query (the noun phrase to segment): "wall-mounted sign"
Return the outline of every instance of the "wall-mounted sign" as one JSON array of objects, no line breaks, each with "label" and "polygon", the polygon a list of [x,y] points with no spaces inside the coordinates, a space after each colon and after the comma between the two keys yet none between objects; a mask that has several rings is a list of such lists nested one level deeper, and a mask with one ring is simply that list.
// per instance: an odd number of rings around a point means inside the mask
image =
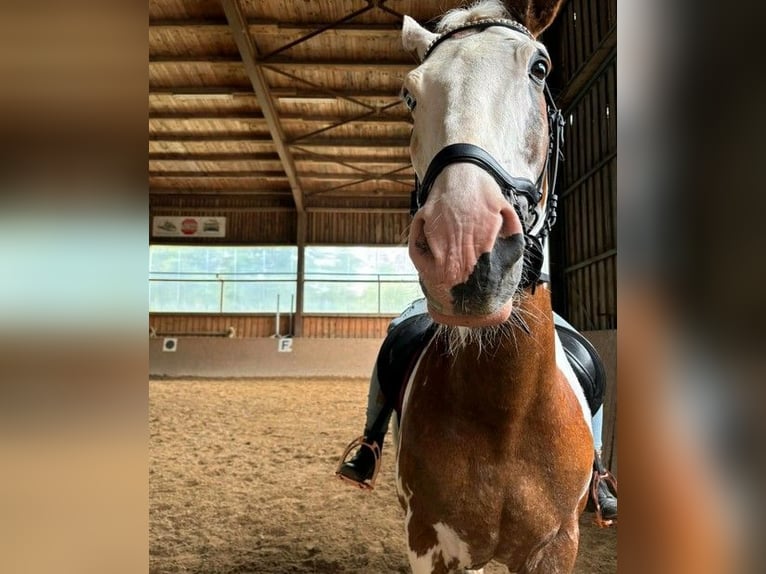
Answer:
[{"label": "wall-mounted sign", "polygon": [[153,216],[152,235],[156,237],[225,237],[226,227],[226,217],[218,216],[199,217],[193,216]]},{"label": "wall-mounted sign", "polygon": [[293,338],[278,338],[278,352],[292,352],[292,348]]}]

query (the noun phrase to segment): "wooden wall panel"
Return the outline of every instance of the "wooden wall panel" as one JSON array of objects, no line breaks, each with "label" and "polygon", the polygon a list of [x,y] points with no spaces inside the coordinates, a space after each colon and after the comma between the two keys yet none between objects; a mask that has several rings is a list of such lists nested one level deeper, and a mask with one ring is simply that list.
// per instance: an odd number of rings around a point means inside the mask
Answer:
[{"label": "wooden wall panel", "polygon": [[[221,336],[232,326],[235,330],[235,338],[253,338],[270,337],[275,334],[275,315],[182,314],[158,314],[150,314],[149,326],[157,336]],[[384,339],[388,326],[393,316],[305,315],[304,320],[304,337],[317,338],[369,338]],[[284,315],[280,317],[280,333],[284,335],[289,331],[289,317]]]},{"label": "wooden wall panel", "polygon": [[331,315],[304,315],[304,337],[317,338],[371,338],[384,339],[388,326],[393,316],[372,316],[362,317]]},{"label": "wooden wall panel", "polygon": [[596,330],[616,328],[616,172],[617,152],[616,129],[616,0],[569,0],[563,8],[561,16],[548,33],[546,38],[558,67],[554,81],[554,93],[561,93],[567,125],[564,148],[565,161],[561,167],[558,189],[559,201],[559,222],[551,234],[555,307],[579,329]]},{"label": "wooden wall panel", "polygon": [[544,42],[549,43],[551,36],[556,36],[554,43],[559,49],[552,53],[561,77],[571,79],[581,69],[607,36],[610,30],[616,26],[616,0],[569,0],[563,7],[554,25],[544,38]]},{"label": "wooden wall panel", "polygon": [[277,197],[269,198],[229,195],[223,194],[219,196],[206,195],[197,197],[170,195],[150,195],[150,230],[152,217],[156,215],[201,217],[208,216],[223,216],[227,217],[225,238],[199,238],[195,239],[151,237],[151,243],[182,244],[229,244],[274,245],[295,244],[297,230],[296,223],[296,213],[290,197],[281,198]]},{"label": "wooden wall panel", "polygon": [[178,209],[153,209],[150,216],[160,215],[177,216],[193,215],[197,217],[206,216],[226,216],[226,238],[198,238],[192,239],[168,237],[150,237],[153,244],[203,244],[207,245],[216,244],[223,245],[232,244],[273,245],[295,244],[297,228],[295,210],[243,210],[207,209],[203,212],[195,211],[191,212],[183,208]]},{"label": "wooden wall panel", "polygon": [[[275,317],[271,315],[238,315],[216,314],[156,314],[152,313],[149,320],[150,328],[154,330],[157,336],[217,336],[226,332],[232,326],[235,330],[235,338],[271,337],[275,332]],[[289,316],[281,316],[280,321],[280,332],[286,334],[289,328]]]},{"label": "wooden wall panel", "polygon": [[402,245],[406,244],[410,218],[409,213],[404,211],[398,212],[345,212],[317,212],[309,213],[307,239],[307,244],[366,245]]},{"label": "wooden wall panel", "polygon": [[[259,200],[251,197],[227,196],[217,197],[151,196],[150,218],[156,215],[181,216],[227,216],[227,237],[196,239],[151,237],[151,243],[280,245],[297,243],[297,214],[291,203],[277,198]],[[403,209],[384,208],[359,211],[342,207],[336,210],[328,209],[309,210],[307,217],[307,244],[330,245],[406,245],[410,219],[409,213]]]}]

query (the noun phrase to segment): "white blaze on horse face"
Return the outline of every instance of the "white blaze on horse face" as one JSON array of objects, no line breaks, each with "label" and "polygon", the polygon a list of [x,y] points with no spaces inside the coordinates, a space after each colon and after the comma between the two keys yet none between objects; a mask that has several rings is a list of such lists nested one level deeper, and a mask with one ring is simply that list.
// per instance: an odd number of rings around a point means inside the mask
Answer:
[{"label": "white blaze on horse face", "polygon": [[[484,149],[515,177],[537,182],[544,168],[548,149],[548,131],[545,99],[542,86],[530,77],[530,65],[538,58],[548,59],[544,47],[521,32],[503,27],[463,30],[440,43],[420,66],[407,75],[403,88],[415,103],[413,111],[414,123],[410,147],[413,166],[422,182],[432,158],[447,145],[467,142]],[[410,255],[419,273],[432,315],[437,312],[439,322],[476,327],[503,323],[511,313],[511,298],[521,278],[522,258],[493,269],[492,282],[481,285],[484,291],[464,292],[459,302],[454,295],[456,286],[466,285],[481,257],[494,251],[498,239],[522,235],[523,226],[512,204],[503,196],[500,187],[491,175],[475,164],[462,162],[449,164],[436,178],[425,205],[415,216],[410,233]],[[422,56],[438,36],[427,31],[411,19],[406,19],[403,28],[404,47]],[[542,214],[545,205],[531,206]]]},{"label": "white blaze on horse face", "polygon": [[[482,31],[468,30],[444,41],[429,55],[427,60],[407,76],[403,87],[417,102],[413,115],[415,119],[412,138],[412,159],[415,170],[422,179],[430,161],[440,149],[452,143],[471,143],[487,150],[514,176],[536,181],[543,168],[548,144],[545,100],[542,88],[529,77],[530,64],[538,52],[548,57],[544,46],[517,31],[501,27],[491,27]],[[403,41],[406,49],[422,54],[437,35],[430,33],[408,18],[403,29]],[[462,163],[465,169],[476,170],[481,168]]]}]

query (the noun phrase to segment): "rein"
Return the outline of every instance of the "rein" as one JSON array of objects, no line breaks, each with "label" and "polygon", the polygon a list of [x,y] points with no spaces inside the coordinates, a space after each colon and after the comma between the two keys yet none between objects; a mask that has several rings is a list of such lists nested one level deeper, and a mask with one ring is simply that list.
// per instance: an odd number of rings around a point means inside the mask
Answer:
[{"label": "rein", "polygon": [[[565,122],[562,113],[555,103],[546,82],[544,92],[546,100],[549,129],[549,146],[544,166],[536,182],[510,175],[490,153],[478,146],[468,143],[455,143],[442,148],[431,161],[422,182],[416,177],[415,188],[411,194],[410,215],[414,215],[425,203],[437,177],[451,163],[471,163],[481,168],[493,177],[499,186],[503,195],[515,210],[524,227],[525,252],[523,273],[520,288],[534,288],[541,279],[544,256],[544,241],[556,220],[557,197],[555,191],[559,162],[562,158],[563,132]],[[440,43],[460,31],[477,28],[483,30],[492,26],[504,27],[524,34],[534,39],[530,32],[520,23],[506,19],[485,19],[458,26],[443,33],[429,45],[422,59],[423,62]],[[538,222],[535,207],[542,201],[546,173],[549,181],[548,194],[543,224],[536,234],[531,233]],[[518,199],[522,195],[527,201],[527,216],[522,215]],[[410,100],[407,105],[414,109],[415,101]],[[530,213],[535,215],[530,223]]]}]

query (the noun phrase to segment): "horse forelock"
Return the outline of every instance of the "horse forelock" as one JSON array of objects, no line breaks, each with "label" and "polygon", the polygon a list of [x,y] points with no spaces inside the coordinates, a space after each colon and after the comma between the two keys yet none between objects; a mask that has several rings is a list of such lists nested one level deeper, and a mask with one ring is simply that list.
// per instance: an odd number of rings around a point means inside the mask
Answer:
[{"label": "horse forelock", "polygon": [[503,3],[499,0],[481,0],[467,7],[456,8],[445,13],[438,22],[435,29],[439,34],[457,26],[479,20],[490,18],[509,18],[509,13]]}]

